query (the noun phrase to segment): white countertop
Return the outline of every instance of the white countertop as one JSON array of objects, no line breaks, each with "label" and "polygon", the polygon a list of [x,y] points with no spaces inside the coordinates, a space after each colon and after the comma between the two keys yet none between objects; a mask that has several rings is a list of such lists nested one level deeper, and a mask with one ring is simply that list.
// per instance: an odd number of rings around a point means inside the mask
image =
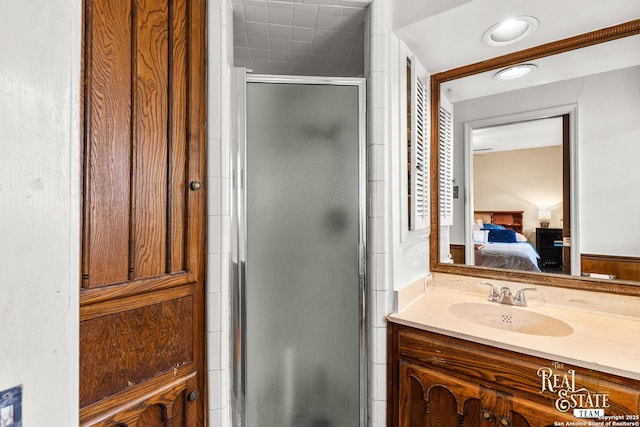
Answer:
[{"label": "white countertop", "polygon": [[452,305],[460,303],[480,303],[493,304],[500,308],[500,304],[488,302],[486,297],[446,291],[430,287],[424,294],[399,313],[395,313],[388,316],[393,322],[462,339],[574,365],[640,380],[640,321],[631,319],[610,317],[600,314],[595,314],[531,304],[527,307],[514,307],[513,310],[526,310],[553,317],[569,324],[574,329],[572,334],[562,337],[551,337],[518,333],[482,325],[457,317],[448,310]]}]

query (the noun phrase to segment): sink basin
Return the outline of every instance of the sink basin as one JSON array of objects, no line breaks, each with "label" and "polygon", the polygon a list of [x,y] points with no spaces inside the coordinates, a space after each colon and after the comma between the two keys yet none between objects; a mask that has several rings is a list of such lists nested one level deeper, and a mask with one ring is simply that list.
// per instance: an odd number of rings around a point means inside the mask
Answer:
[{"label": "sink basin", "polygon": [[573,332],[573,328],[565,322],[553,317],[521,309],[520,307],[511,306],[492,303],[459,303],[451,306],[449,310],[452,314],[462,319],[479,324],[502,330],[525,334],[554,337],[560,337],[569,335]]}]

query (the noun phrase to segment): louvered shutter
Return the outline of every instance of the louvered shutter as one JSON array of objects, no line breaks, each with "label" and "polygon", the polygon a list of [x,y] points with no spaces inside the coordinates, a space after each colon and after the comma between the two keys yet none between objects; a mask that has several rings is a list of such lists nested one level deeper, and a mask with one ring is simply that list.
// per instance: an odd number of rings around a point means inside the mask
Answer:
[{"label": "louvered shutter", "polygon": [[453,225],[453,124],[452,109],[450,105],[442,95],[441,97],[439,116],[439,195],[440,225]]},{"label": "louvered shutter", "polygon": [[429,221],[429,156],[428,124],[427,120],[429,112],[428,103],[427,85],[419,78],[415,78],[413,86],[415,95],[414,112],[412,119],[412,140],[411,161],[412,165],[411,172],[411,180],[412,184],[411,188],[412,230],[420,230],[428,227]]}]

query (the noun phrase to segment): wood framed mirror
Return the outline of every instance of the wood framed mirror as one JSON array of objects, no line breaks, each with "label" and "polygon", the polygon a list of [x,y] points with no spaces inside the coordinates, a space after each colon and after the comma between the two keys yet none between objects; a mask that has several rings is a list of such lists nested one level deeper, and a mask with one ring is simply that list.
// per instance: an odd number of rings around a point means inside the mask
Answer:
[{"label": "wood framed mirror", "polygon": [[[455,264],[440,259],[441,247],[441,214],[440,183],[440,134],[446,130],[440,125],[441,92],[447,82],[488,72],[494,73],[504,68],[519,64],[525,64],[567,52],[572,52],[640,34],[640,18],[625,23],[552,42],[435,74],[431,75],[431,124],[431,159],[430,163],[431,183],[431,216],[430,261],[431,270],[437,272],[536,284],[627,295],[640,296],[640,277],[636,280],[604,279],[581,276],[580,258],[571,262],[574,266],[572,275],[500,269],[459,263]],[[638,239],[638,231],[630,231],[626,239]],[[468,224],[473,220],[464,218]],[[573,243],[577,246],[577,237]]]}]

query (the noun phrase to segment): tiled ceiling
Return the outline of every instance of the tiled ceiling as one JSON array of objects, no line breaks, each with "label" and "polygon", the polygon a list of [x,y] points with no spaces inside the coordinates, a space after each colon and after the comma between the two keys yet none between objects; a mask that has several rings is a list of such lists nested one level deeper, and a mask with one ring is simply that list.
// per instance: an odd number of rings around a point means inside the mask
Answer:
[{"label": "tiled ceiling", "polygon": [[369,0],[308,0],[300,1],[242,0],[233,0],[234,61],[236,66],[245,67],[259,74],[276,74],[338,76],[360,76],[364,74],[364,19]]}]

